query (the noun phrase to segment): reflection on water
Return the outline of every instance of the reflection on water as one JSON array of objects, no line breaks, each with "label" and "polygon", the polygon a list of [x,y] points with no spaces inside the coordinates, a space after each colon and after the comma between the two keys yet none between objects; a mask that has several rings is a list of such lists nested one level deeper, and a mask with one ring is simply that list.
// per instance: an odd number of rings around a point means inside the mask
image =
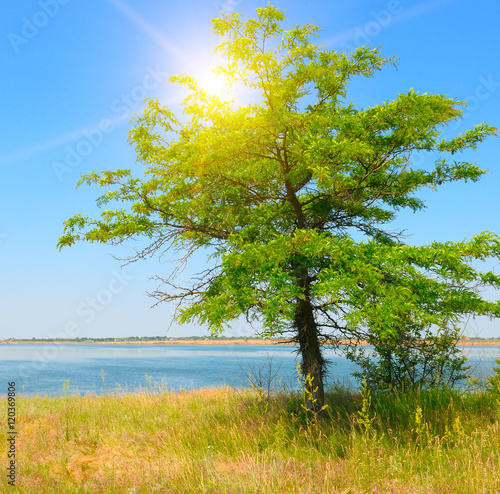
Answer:
[{"label": "reflection on water", "polygon": [[[276,385],[296,389],[298,385],[296,369],[297,357],[293,347],[288,346],[240,345],[192,345],[186,346],[168,345],[0,345],[0,372],[5,382],[15,380],[17,390],[26,395],[48,395],[61,394],[64,381],[69,380],[71,393],[100,393],[111,392],[117,389],[132,391],[141,386],[145,387],[152,382],[164,382],[169,389],[195,389],[214,386],[249,386],[247,374],[260,368],[266,374],[271,364],[273,373],[279,368],[279,380]],[[500,347],[485,346],[461,347],[462,353],[467,357],[477,377],[490,376],[496,359],[500,358]],[[357,384],[350,376],[357,367],[334,350],[325,350],[325,356],[330,363],[327,384],[339,381],[347,385]],[[0,395],[5,396],[6,389],[0,389]]]}]

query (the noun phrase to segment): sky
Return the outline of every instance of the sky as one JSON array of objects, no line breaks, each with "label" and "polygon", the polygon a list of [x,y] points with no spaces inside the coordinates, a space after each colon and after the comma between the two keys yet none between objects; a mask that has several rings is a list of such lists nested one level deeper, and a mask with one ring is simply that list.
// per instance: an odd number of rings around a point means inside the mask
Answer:
[{"label": "sky", "polygon": [[[146,294],[158,286],[152,277],[168,273],[174,265],[151,260],[124,266],[116,259],[133,253],[133,243],[117,247],[81,243],[60,252],[55,248],[65,220],[77,213],[97,214],[95,203],[99,190],[75,186],[82,173],[119,168],[143,169],[127,140],[131,117],[142,112],[145,98],[154,98],[176,111],[183,95],[167,78],[182,73],[199,77],[216,64],[212,54],[220,39],[213,34],[211,20],[221,13],[241,12],[245,20],[266,3],[252,0],[25,0],[21,2],[4,1],[0,18],[0,106],[3,117],[0,124],[0,339],[13,338],[164,336],[207,335],[206,327],[171,325],[173,307],[163,304],[152,307],[154,300]],[[445,136],[453,135],[485,121],[500,127],[500,56],[498,41],[499,1],[438,0],[276,1],[274,5],[286,12],[285,28],[311,23],[321,27],[321,42],[333,50],[350,50],[359,45],[381,46],[383,55],[400,59],[396,69],[389,65],[372,79],[354,82],[349,95],[358,109],[387,101],[412,88],[418,92],[444,94],[468,102],[463,120],[445,129]],[[409,243],[424,244],[434,241],[459,241],[486,230],[500,233],[499,195],[500,185],[500,140],[492,137],[466,158],[489,170],[479,183],[446,185],[438,191],[418,194],[428,204],[425,212],[401,214],[397,224],[407,229]],[[500,321],[472,320],[465,329],[470,336],[500,336]],[[253,328],[238,320],[226,334],[232,336],[250,336]],[[200,255],[193,266],[203,269],[204,259]]]}]

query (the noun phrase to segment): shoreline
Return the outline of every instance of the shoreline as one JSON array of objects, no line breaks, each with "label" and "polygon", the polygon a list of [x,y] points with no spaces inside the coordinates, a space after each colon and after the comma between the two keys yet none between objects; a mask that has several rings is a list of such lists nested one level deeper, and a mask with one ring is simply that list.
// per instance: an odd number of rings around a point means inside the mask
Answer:
[{"label": "shoreline", "polygon": [[[101,345],[195,345],[207,346],[216,345],[244,345],[249,346],[294,345],[288,340],[278,340],[242,339],[225,339],[217,340],[213,339],[201,340],[190,340],[186,339],[168,340],[151,340],[137,341],[133,340],[113,341],[34,341],[27,340],[13,341],[0,341],[0,345]],[[492,341],[487,340],[483,341],[459,340],[456,346],[500,346],[500,340]],[[360,342],[361,345],[367,345],[367,342]],[[348,340],[340,343],[343,344],[348,344]]]},{"label": "shoreline", "polygon": [[153,340],[137,341],[133,340],[113,341],[28,341],[0,341],[0,345],[17,345],[21,344],[36,345],[120,345],[202,345],[206,346],[211,345],[273,345],[284,344],[288,345],[293,344],[286,340],[267,340],[251,339],[247,340],[241,339],[227,340],[229,339],[215,340],[186,340],[181,339],[177,340]]}]

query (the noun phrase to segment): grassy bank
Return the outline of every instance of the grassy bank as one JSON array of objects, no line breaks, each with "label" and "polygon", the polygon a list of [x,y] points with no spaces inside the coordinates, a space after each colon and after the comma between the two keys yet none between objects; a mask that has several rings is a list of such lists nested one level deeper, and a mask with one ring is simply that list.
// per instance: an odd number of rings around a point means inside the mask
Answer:
[{"label": "grassy bank", "polygon": [[[2,492],[45,493],[281,493],[489,493],[500,492],[500,404],[494,395],[486,393],[431,392],[402,396],[389,394],[370,397],[340,388],[329,392],[327,413],[316,420],[303,411],[301,395],[279,394],[268,398],[251,391],[237,391],[227,388],[175,393],[152,389],[126,395],[17,398],[17,488],[8,487],[3,469]],[[0,444],[6,444],[5,423],[0,432]],[[6,411],[7,403],[3,398],[1,407]]]}]

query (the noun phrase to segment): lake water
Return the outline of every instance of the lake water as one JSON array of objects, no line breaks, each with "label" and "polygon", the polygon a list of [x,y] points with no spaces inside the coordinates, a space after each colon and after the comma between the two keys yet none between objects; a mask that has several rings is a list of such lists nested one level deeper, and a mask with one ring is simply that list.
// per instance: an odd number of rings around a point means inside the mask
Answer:
[{"label": "lake water", "polygon": [[[258,375],[259,369],[263,376],[279,372],[274,383],[278,386],[286,386],[294,389],[298,387],[296,367],[297,357],[291,346],[238,345],[75,345],[0,345],[0,374],[2,378],[0,396],[6,396],[7,382],[15,381],[17,392],[26,395],[46,395],[51,396],[63,394],[69,382],[67,392],[83,394],[90,392],[99,394],[113,392],[132,392],[161,382],[167,390],[192,389],[228,385],[236,387],[249,387],[248,374]],[[491,374],[495,359],[500,357],[500,347],[461,347],[461,349],[476,369],[476,374],[484,377]],[[327,350],[324,355],[330,363],[327,384],[332,384],[338,381],[348,385],[357,386],[357,382],[350,377],[355,368],[354,364],[332,350]]]}]

